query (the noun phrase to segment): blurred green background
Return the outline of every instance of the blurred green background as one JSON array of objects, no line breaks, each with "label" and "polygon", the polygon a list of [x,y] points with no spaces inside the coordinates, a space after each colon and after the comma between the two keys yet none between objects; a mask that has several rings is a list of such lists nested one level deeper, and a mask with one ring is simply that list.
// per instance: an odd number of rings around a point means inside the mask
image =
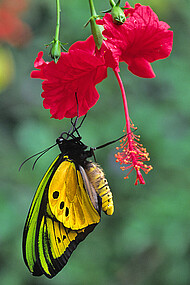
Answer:
[{"label": "blurred green background", "polygon": [[[150,285],[190,285],[190,131],[190,24],[190,0],[159,0],[141,1],[141,4],[149,5],[159,15],[159,19],[167,22],[174,32],[174,47],[170,58],[152,64],[156,75],[156,79],[143,79],[136,77],[129,72],[125,64],[121,64],[121,74],[126,89],[130,115],[141,136],[141,141],[150,153],[151,163],[154,168],[148,175],[144,175],[146,185],[134,186],[135,173],[131,174],[129,180],[123,180],[124,174],[115,162],[114,156],[116,144],[96,152],[97,160],[104,169],[114,196],[115,212],[111,218],[102,214],[102,221],[73,254],[65,268],[53,279],[49,280],[45,277],[32,277],[23,261],[21,249],[22,233],[25,221],[36,187],[50,163],[59,152],[58,148],[51,150],[38,161],[34,171],[31,170],[32,161],[28,162],[18,173],[19,164],[28,157],[53,144],[61,132],[69,129],[70,121],[66,119],[59,121],[50,118],[49,111],[42,108],[41,81],[30,78],[34,60],[40,50],[44,50],[46,60],[50,60],[48,50],[43,46],[53,39],[55,27],[55,0],[32,0],[18,16],[27,26],[18,42],[0,39],[0,126],[1,136],[0,145],[1,167],[0,176],[1,180],[0,201],[0,283],[8,285],[56,284],[77,285],[83,284]],[[120,92],[112,71],[109,70],[107,79],[97,87],[101,97],[95,107],[91,109],[80,131],[84,143],[91,146],[96,146],[121,136],[124,123],[124,114]],[[90,28],[83,28],[89,17],[88,1],[74,0],[70,1],[62,0],[62,20],[61,41],[69,43],[68,47],[77,40],[84,40],[90,33]],[[96,8],[99,12],[108,8],[108,1],[94,0]],[[25,0],[16,0],[18,7],[25,4]],[[129,1],[132,6],[139,1]],[[15,1],[7,0],[8,4]],[[0,1],[0,6],[4,1]]]}]

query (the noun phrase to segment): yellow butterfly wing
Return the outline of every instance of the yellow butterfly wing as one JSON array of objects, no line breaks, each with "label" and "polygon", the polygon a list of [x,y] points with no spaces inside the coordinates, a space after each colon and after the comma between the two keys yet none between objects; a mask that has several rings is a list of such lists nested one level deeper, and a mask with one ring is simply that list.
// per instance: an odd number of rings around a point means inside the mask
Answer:
[{"label": "yellow butterfly wing", "polygon": [[[66,264],[72,252],[77,246],[94,228],[100,220],[100,210],[97,204],[95,209],[84,186],[82,177],[79,169],[67,156],[59,155],[51,165],[40,183],[33,200],[25,225],[23,237],[23,254],[25,262],[32,274],[36,276],[44,274],[49,278],[51,278],[57,274]],[[59,175],[62,184],[65,178],[67,187],[57,188],[55,190],[54,186],[60,186],[59,182]],[[65,204],[62,210],[62,216],[58,210],[63,199]],[[53,194],[55,191],[59,191],[60,199],[53,198]],[[65,175],[61,172],[65,170]],[[78,206],[80,210],[76,210]],[[89,191],[93,191],[92,189],[88,190]]]},{"label": "yellow butterfly wing", "polygon": [[58,221],[60,221],[64,226],[73,230],[76,230],[84,228],[91,224],[97,223],[100,221],[100,217],[97,211],[94,207],[89,197],[84,190],[84,184],[82,176],[80,171],[81,167],[77,169],[75,163],[70,160],[66,158],[59,166],[56,171],[50,183],[49,190],[49,200],[51,212],[54,214]]}]

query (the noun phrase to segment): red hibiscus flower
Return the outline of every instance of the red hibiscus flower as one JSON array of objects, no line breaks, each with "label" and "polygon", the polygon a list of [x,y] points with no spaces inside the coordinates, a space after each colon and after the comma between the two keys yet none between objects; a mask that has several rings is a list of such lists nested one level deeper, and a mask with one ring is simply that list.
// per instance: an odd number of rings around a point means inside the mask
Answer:
[{"label": "red hibiscus flower", "polygon": [[[54,61],[49,62],[45,62],[42,58],[44,52],[40,52],[34,63],[34,67],[38,69],[31,73],[31,77],[43,79],[42,87],[44,91],[41,96],[44,98],[43,105],[45,109],[50,109],[53,118],[58,119],[63,119],[64,117],[71,118],[78,115],[81,116],[86,114],[91,107],[95,105],[99,97],[98,93],[95,86],[97,84],[107,77],[107,68],[105,64],[104,58],[95,54],[95,45],[92,35],[85,42],[77,42],[71,46],[67,53],[61,53],[61,57],[56,65]],[[77,114],[77,100],[78,102],[78,114]]]},{"label": "red hibiscus flower", "polygon": [[125,61],[128,65],[128,69],[134,74],[140,77],[149,78],[155,77],[155,75],[150,64],[156,60],[162,59],[168,57],[171,53],[173,41],[173,32],[169,30],[170,26],[164,22],[160,21],[156,15],[149,6],[143,6],[137,3],[134,8],[129,8],[130,6],[127,1],[125,7],[128,8],[124,12],[127,18],[124,24],[118,25],[114,23],[111,14],[106,14],[102,20],[97,20],[97,23],[104,26],[103,34],[106,38],[106,46],[111,49],[118,61]]},{"label": "red hibiscus flower", "polygon": [[125,7],[126,9],[124,13],[127,18],[124,24],[118,26],[113,20],[111,14],[106,14],[102,20],[97,20],[97,23],[104,26],[103,34],[106,39],[103,44],[102,48],[104,52],[105,61],[106,65],[112,68],[118,81],[121,91],[124,107],[126,122],[126,135],[120,144],[121,152],[116,153],[116,161],[120,163],[122,170],[129,170],[125,178],[127,178],[134,168],[136,172],[136,178],[135,185],[139,184],[145,184],[141,171],[143,171],[147,174],[152,168],[152,166],[145,163],[150,160],[149,154],[139,141],[141,138],[133,133],[135,128],[129,116],[127,101],[123,84],[119,74],[119,62],[124,60],[128,65],[128,69],[134,74],[140,77],[149,78],[155,77],[155,75],[150,64],[151,62],[168,57],[171,53],[173,41],[173,32],[168,30],[170,28],[168,24],[160,21],[157,16],[150,7],[137,4],[132,9],[127,1]]}]

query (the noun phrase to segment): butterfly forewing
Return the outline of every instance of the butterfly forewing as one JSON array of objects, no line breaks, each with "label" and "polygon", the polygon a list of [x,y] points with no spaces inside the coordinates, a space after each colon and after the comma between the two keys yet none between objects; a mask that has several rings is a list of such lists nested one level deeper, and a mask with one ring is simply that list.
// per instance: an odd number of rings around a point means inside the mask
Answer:
[{"label": "butterfly forewing", "polygon": [[60,164],[55,173],[51,181],[49,188],[49,202],[51,211],[57,219],[59,221],[66,227],[75,230],[81,229],[86,227],[91,224],[98,223],[100,220],[100,216],[97,211],[94,207],[89,197],[86,193],[82,177],[80,171],[76,166],[74,162],[69,159],[65,155],[64,161]]}]

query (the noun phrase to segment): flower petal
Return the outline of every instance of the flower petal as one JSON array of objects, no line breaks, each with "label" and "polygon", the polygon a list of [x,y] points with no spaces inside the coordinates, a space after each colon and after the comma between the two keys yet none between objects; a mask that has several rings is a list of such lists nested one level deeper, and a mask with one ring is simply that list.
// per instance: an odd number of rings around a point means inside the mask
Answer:
[{"label": "flower petal", "polygon": [[43,67],[49,63],[47,62],[46,64],[45,62],[42,57],[43,57],[43,52],[41,52],[43,51],[39,52],[37,57],[35,61],[34,62],[34,67],[38,69],[41,69],[39,70],[35,70],[31,72],[31,77],[34,78],[46,79],[46,78],[43,72]]},{"label": "flower petal", "polygon": [[134,75],[145,78],[154,78],[155,76],[155,74],[149,62],[143,58],[131,58],[127,61],[128,65],[128,68]]},{"label": "flower petal", "polygon": [[[151,78],[155,76],[152,69],[149,64],[157,60],[165,58],[169,56],[172,50],[173,40],[173,32],[169,30],[169,25],[159,20],[157,16],[149,6],[143,6],[140,4],[136,4],[134,8],[129,8],[128,1],[125,6],[130,9],[125,9],[125,15],[128,17],[123,25],[117,25],[113,23],[112,18],[110,14],[106,14],[102,20],[98,20],[98,23],[104,26],[103,36],[107,38],[106,45],[110,49],[113,54],[113,58],[117,58],[119,54],[119,61],[125,61],[129,66],[129,70],[138,76]],[[146,70],[142,71],[143,66]]]},{"label": "flower petal", "polygon": [[[62,119],[65,117],[70,118],[74,117],[78,115],[81,116],[86,114],[91,107],[95,105],[99,97],[98,93],[95,86],[97,84],[107,77],[107,69],[104,58],[96,55],[95,52],[95,45],[92,35],[86,41],[73,44],[67,53],[61,53],[61,56],[56,65],[53,61],[49,62],[45,62],[42,58],[43,53],[41,51],[35,61],[35,67],[39,69],[38,71],[33,71],[30,77],[44,79],[42,85],[43,91],[42,96],[44,100],[43,104],[44,108],[49,109],[53,118]],[[78,102],[78,110],[79,114],[77,114],[77,100]]]},{"label": "flower petal", "polygon": [[126,28],[128,27],[129,32],[128,37],[130,40],[130,45],[127,49],[127,52],[131,54],[143,57],[150,62],[168,57],[171,53],[173,41],[173,32],[168,30],[170,27],[167,23],[160,21],[157,16],[149,6],[141,6],[140,4],[136,4],[135,8],[130,12],[130,16],[126,22]]}]

